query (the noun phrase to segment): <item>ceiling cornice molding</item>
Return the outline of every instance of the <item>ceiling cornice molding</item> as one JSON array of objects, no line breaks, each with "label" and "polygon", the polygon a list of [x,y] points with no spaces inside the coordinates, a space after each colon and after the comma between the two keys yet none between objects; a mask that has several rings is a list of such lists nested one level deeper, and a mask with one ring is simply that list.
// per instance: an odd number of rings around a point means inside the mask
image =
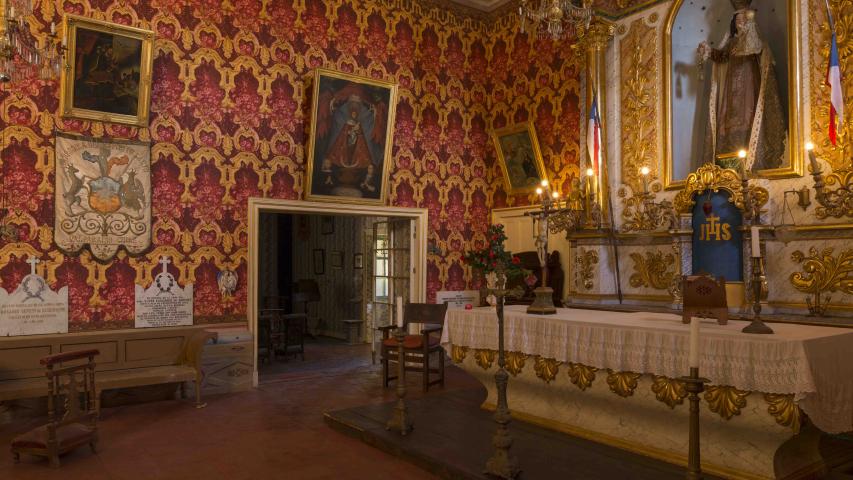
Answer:
[{"label": "ceiling cornice molding", "polygon": [[[520,0],[508,0],[488,11],[474,7],[462,0],[421,0],[423,3],[450,10],[459,15],[485,22],[492,22],[517,11]],[[598,0],[594,2],[595,13],[611,20],[618,20],[668,0]]]}]

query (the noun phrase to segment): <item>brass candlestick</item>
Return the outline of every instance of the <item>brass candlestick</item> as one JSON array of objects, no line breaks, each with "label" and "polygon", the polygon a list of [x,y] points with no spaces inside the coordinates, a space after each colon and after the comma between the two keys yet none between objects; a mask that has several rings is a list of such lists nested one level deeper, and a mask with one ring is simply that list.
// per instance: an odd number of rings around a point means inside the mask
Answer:
[{"label": "brass candlestick", "polygon": [[396,330],[395,336],[398,348],[398,373],[396,393],[398,400],[391,418],[386,425],[386,430],[398,430],[404,436],[413,430],[413,423],[409,417],[405,401],[406,392],[405,375],[405,359],[404,342],[406,334],[404,329],[401,327]]},{"label": "brass candlestick", "polygon": [[759,334],[772,334],[775,332],[761,320],[760,313],[762,308],[761,303],[762,296],[764,295],[766,278],[764,272],[762,258],[753,256],[751,259],[752,263],[751,282],[753,310],[754,315],[751,323],[742,329],[742,333]]},{"label": "brass candlestick", "polygon": [[686,476],[687,480],[698,480],[702,479],[700,452],[700,424],[699,409],[700,399],[699,394],[704,391],[704,384],[708,382],[708,379],[700,377],[698,367],[690,367],[690,375],[686,377],[681,377],[681,381],[685,383],[685,388],[688,392],[689,408],[689,441],[688,462]]},{"label": "brass candlestick", "polygon": [[[498,336],[498,371],[495,375],[498,397],[497,405],[494,417],[497,427],[493,439],[495,450],[491,458],[487,461],[485,473],[503,479],[511,480],[518,476],[521,471],[515,458],[510,455],[510,448],[513,442],[508,429],[511,418],[510,412],[508,408],[506,392],[509,376],[505,369],[504,332],[504,297],[507,293],[506,289],[499,288],[491,291],[497,298]],[[499,272],[499,282],[506,279]]]}]

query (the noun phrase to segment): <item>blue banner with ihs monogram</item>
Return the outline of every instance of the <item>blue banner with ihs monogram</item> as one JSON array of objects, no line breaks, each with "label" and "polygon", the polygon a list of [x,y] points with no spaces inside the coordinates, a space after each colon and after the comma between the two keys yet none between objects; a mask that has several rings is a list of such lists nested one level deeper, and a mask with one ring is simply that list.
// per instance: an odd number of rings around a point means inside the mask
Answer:
[{"label": "blue banner with ihs monogram", "polygon": [[730,193],[723,191],[710,194],[706,191],[696,194],[692,215],[693,223],[693,273],[707,272],[716,277],[723,276],[726,281],[742,281],[742,233],[739,228],[742,224],[742,212],[729,201]]}]

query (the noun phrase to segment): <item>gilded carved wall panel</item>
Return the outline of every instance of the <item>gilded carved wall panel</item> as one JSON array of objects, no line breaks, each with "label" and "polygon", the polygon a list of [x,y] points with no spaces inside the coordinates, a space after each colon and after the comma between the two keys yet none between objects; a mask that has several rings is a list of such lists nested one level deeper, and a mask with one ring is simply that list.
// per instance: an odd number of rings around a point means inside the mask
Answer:
[{"label": "gilded carved wall panel", "polygon": [[657,105],[658,101],[657,86],[659,82],[657,67],[657,58],[659,54],[656,27],[647,25],[645,18],[639,18],[631,23],[627,33],[620,41],[620,72],[622,81],[620,106],[621,112],[622,183],[630,186],[634,193],[642,190],[642,180],[639,172],[641,167],[646,166],[650,169],[649,181],[658,178],[658,136]]},{"label": "gilded carved wall panel", "polygon": [[637,288],[645,287],[657,290],[667,290],[670,286],[675,272],[669,270],[675,263],[675,256],[671,253],[664,254],[664,251],[646,251],[644,257],[642,253],[636,252],[631,253],[630,257],[634,262],[634,271],[630,276],[629,281],[631,286]]},{"label": "gilded carved wall panel", "polygon": [[[828,138],[829,110],[829,91],[825,84],[829,52],[830,30],[826,13],[825,0],[809,0],[808,26],[811,33],[809,78],[811,87],[811,140],[815,145],[815,150],[820,158],[826,160],[834,171],[851,170],[851,147],[848,139],[853,127],[853,115],[846,114],[844,125],[839,128],[839,140],[836,147],[831,145]],[[853,0],[828,0],[834,18],[838,45],[841,72],[853,72]],[[853,74],[842,74],[842,82],[845,95],[845,113],[853,111]]]}]

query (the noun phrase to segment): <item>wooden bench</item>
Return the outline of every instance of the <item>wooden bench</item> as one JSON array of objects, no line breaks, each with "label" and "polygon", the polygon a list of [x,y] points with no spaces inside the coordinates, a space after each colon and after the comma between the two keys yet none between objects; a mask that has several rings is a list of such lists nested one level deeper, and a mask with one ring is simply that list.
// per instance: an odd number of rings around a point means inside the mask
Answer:
[{"label": "wooden bench", "polygon": [[185,396],[185,382],[194,381],[197,409],[206,406],[201,400],[202,369],[201,355],[204,344],[217,334],[205,330],[205,325],[196,326],[104,331],[13,337],[0,337],[0,402],[47,396],[47,381],[39,359],[49,355],[79,350],[98,349],[101,353],[96,359],[96,387],[99,395],[105,390],[160,384],[180,383],[181,396]]}]

